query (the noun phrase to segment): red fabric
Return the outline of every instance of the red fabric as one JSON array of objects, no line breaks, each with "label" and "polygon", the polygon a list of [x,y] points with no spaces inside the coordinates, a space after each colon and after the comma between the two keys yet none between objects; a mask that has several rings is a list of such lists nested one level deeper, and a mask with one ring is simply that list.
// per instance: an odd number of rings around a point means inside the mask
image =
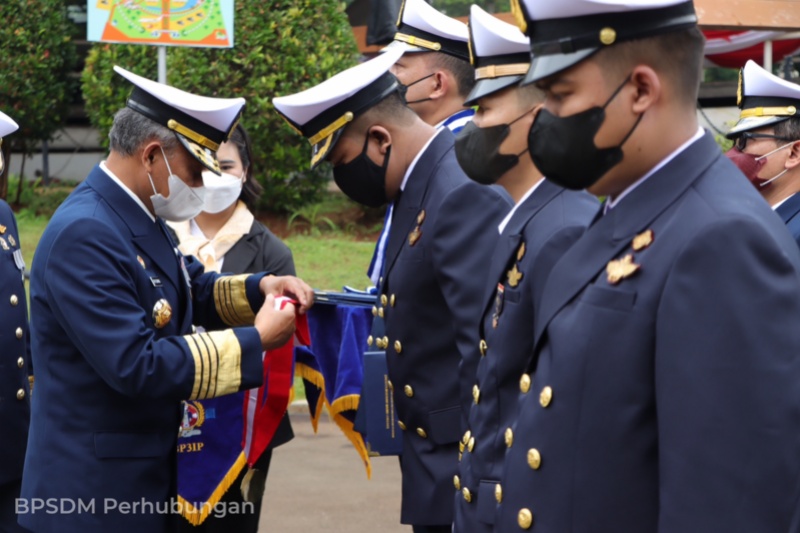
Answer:
[{"label": "red fabric", "polygon": [[[729,68],[742,68],[749,59],[763,65],[764,55],[764,46],[763,41],[757,44],[739,49],[717,54],[711,54],[707,53],[706,58],[716,66]],[[800,39],[791,39],[789,40],[773,40],[773,62],[776,63],[788,55],[800,50]],[[729,40],[734,37],[742,35],[749,32],[713,30],[704,30],[704,34],[709,42],[716,40]]]},{"label": "red fabric", "polygon": [[[263,363],[263,385],[257,390],[244,395],[244,427],[242,444],[248,465],[252,467],[266,449],[273,437],[278,426],[286,411],[293,382],[293,370],[294,338],[304,346],[310,345],[310,336],[306,314],[296,316],[296,329],[294,337],[281,347],[265,352]],[[297,302],[288,298],[276,298],[276,303],[282,308],[288,303],[297,304]],[[248,433],[250,433],[250,443],[248,447]],[[253,415],[247,415],[252,409]]]}]

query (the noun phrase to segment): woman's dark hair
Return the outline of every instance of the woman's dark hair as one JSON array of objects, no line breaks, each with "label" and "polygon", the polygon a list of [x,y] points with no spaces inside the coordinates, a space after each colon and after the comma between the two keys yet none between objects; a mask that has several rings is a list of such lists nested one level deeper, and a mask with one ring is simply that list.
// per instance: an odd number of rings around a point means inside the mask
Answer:
[{"label": "woman's dark hair", "polygon": [[244,184],[239,199],[243,201],[250,210],[254,211],[263,188],[253,175],[251,145],[249,136],[241,124],[237,124],[228,141],[234,144],[236,147],[243,166],[246,170]]}]

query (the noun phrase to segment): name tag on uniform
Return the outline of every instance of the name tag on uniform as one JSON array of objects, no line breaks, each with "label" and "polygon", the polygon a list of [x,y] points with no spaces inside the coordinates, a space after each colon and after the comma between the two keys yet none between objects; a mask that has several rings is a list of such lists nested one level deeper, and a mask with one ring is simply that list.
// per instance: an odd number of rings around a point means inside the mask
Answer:
[{"label": "name tag on uniform", "polygon": [[157,277],[150,277],[150,281],[153,286],[157,288],[162,287],[162,281]]}]

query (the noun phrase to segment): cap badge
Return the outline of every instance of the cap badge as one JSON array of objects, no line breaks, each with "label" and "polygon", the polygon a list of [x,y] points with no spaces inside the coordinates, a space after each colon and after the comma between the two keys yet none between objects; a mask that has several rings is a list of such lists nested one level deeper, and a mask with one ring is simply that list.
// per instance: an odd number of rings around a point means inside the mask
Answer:
[{"label": "cap badge", "polygon": [[651,228],[635,236],[632,242],[632,246],[633,250],[637,252],[642,250],[648,247],[653,243],[654,239],[654,233]]},{"label": "cap badge", "polygon": [[605,45],[611,45],[616,41],[617,35],[616,31],[613,28],[607,27],[600,29],[599,38],[600,42]]},{"label": "cap badge", "polygon": [[620,259],[609,261],[606,268],[608,282],[612,285],[616,285],[623,279],[630,277],[640,269],[640,265],[634,263],[632,254],[629,254]]},{"label": "cap badge", "polygon": [[167,300],[162,298],[158,300],[154,306],[152,315],[154,324],[156,328],[160,329],[167,325],[170,321],[172,316],[172,311],[171,306]]},{"label": "cap badge", "polygon": [[516,263],[513,268],[507,272],[507,277],[509,286],[513,288],[517,287],[517,286],[523,277],[523,273],[518,270]]}]

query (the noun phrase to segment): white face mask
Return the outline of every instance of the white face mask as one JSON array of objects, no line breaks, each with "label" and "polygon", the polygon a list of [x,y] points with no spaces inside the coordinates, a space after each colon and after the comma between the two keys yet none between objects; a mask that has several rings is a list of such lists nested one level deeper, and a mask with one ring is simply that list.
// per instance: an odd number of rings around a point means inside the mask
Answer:
[{"label": "white face mask", "polygon": [[156,191],[151,175],[147,173],[154,191],[154,195],[150,196],[156,216],[172,222],[182,222],[194,218],[204,209],[205,187],[190,187],[182,180],[172,172],[162,147],[161,150],[170,175],[168,179],[168,197],[166,198]]},{"label": "white face mask", "polygon": [[204,187],[206,191],[203,211],[212,214],[221,212],[237,201],[241,193],[243,185],[243,179],[234,175],[223,173],[219,176],[209,171],[205,171],[202,175],[203,177]]}]

